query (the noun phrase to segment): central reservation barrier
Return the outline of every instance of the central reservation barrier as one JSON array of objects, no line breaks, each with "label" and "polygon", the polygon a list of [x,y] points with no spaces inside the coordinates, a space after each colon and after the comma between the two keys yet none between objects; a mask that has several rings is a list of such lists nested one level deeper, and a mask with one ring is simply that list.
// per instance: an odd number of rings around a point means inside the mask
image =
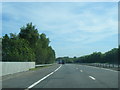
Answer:
[{"label": "central reservation barrier", "polygon": [[3,73],[1,74],[0,75],[0,76],[9,75],[7,74],[12,74],[20,72],[27,71],[32,68],[35,68],[35,62],[0,62],[0,67],[2,67],[0,71],[3,71],[1,72],[0,73]]}]

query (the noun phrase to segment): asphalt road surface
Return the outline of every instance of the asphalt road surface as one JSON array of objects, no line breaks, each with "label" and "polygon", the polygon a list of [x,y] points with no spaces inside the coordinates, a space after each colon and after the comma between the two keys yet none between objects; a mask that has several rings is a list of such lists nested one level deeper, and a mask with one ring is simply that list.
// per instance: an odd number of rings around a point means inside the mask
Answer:
[{"label": "asphalt road surface", "polygon": [[3,79],[2,84],[3,82],[3,88],[37,88],[118,88],[118,71],[117,71],[106,69],[101,68],[97,67],[88,66],[84,65],[68,64],[63,65],[55,64],[55,65],[48,67],[40,69],[34,70],[29,71],[15,74],[11,75],[4,76],[2,79]]}]

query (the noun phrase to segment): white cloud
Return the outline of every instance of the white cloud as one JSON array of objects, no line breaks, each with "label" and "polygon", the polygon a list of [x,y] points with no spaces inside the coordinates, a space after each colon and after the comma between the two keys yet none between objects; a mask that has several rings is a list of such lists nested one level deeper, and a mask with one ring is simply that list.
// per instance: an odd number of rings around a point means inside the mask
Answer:
[{"label": "white cloud", "polygon": [[[8,17],[9,20],[4,21],[4,30],[11,28],[12,29],[16,29],[13,31],[15,32],[19,32],[15,30],[19,30],[20,27],[29,22],[33,22],[33,24],[35,24],[38,29],[40,33],[45,32],[52,42],[51,41],[51,45],[53,45],[58,52],[60,52],[58,48],[62,48],[64,46],[60,46],[65,44],[67,44],[64,48],[71,48],[72,46],[73,45],[68,46],[69,44],[74,43],[81,45],[80,48],[83,45],[88,45],[105,39],[114,35],[117,35],[118,32],[117,27],[118,27],[117,20],[118,20],[117,17],[118,12],[117,11],[117,6],[114,6],[118,4],[116,4],[112,6],[108,3],[104,3],[104,5],[96,3],[97,4],[91,3],[66,3],[11,3],[13,4],[8,3],[4,3],[3,8],[3,13],[6,15],[10,15],[5,17]],[[9,31],[5,31],[3,32],[7,32]],[[6,24],[9,23],[11,24]],[[89,7],[90,5],[90,9]]]}]

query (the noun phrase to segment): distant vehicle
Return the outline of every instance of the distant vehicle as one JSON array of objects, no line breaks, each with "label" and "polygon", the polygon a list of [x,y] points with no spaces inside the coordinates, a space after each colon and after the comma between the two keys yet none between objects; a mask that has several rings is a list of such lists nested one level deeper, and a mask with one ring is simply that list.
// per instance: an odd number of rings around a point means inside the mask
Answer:
[{"label": "distant vehicle", "polygon": [[60,60],[59,59],[58,64],[64,64],[66,63],[62,60]]},{"label": "distant vehicle", "polygon": [[64,60],[62,63],[63,64],[65,64]]}]

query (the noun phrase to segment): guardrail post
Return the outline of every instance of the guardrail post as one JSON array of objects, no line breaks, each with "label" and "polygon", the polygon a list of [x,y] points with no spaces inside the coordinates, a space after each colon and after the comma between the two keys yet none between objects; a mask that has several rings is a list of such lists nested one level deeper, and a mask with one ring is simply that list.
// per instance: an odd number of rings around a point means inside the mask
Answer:
[{"label": "guardrail post", "polygon": [[107,68],[107,64],[105,64],[105,68]]},{"label": "guardrail post", "polygon": [[113,69],[114,67],[114,62],[113,64]]},{"label": "guardrail post", "polygon": [[118,63],[118,70],[120,70],[120,65]]},{"label": "guardrail post", "polygon": [[109,64],[109,69],[110,67],[110,62]]},{"label": "guardrail post", "polygon": [[96,62],[96,66],[97,68],[97,64]]}]

